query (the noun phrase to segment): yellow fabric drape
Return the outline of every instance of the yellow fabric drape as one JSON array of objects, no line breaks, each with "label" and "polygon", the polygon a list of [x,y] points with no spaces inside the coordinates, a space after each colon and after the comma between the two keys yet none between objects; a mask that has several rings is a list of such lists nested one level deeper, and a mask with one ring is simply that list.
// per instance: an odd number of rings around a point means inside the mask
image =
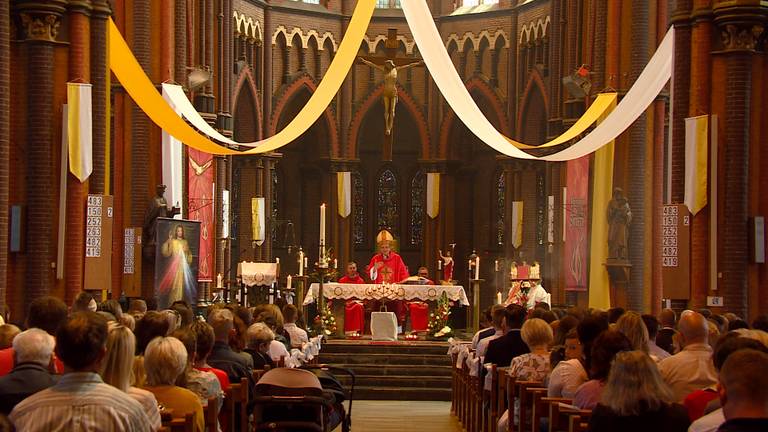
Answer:
[{"label": "yellow fabric drape", "polygon": [[426,198],[427,204],[427,215],[433,219],[437,217],[439,213],[440,182],[440,173],[427,173],[427,194]]},{"label": "yellow fabric drape", "polygon": [[265,206],[265,200],[263,197],[251,198],[252,222],[252,239],[257,245],[261,246],[265,240],[265,216],[264,212]]},{"label": "yellow fabric drape", "polygon": [[337,172],[337,189],[338,213],[341,217],[345,218],[349,216],[351,212],[351,172]]},{"label": "yellow fabric drape", "polygon": [[[590,308],[607,309],[611,307],[610,298],[610,281],[605,264],[608,258],[608,235],[607,208],[612,196],[613,181],[614,140],[595,152],[593,170],[592,191],[592,214],[590,228],[590,267],[588,297],[588,303]],[[597,122],[601,122],[616,107],[615,99],[614,102]]]},{"label": "yellow fabric drape", "polygon": [[108,49],[110,67],[127,92],[137,104],[158,126],[189,146],[208,153],[219,155],[232,155],[257,154],[276,150],[299,137],[314,124],[335,96],[353,64],[375,8],[375,0],[359,0],[344,37],[323,79],[308,102],[291,122],[281,131],[275,135],[259,142],[254,148],[243,152],[232,150],[217,144],[199,133],[178,116],[163,99],[134,56],[113,21],[109,22]]},{"label": "yellow fabric drape", "polygon": [[68,114],[67,122],[69,166],[70,172],[82,183],[90,176],[93,170],[92,139],[92,89],[91,84],[67,83],[67,92]]},{"label": "yellow fabric drape", "polygon": [[708,204],[707,187],[708,175],[709,115],[704,115],[685,119],[685,185],[684,202],[693,216]]}]

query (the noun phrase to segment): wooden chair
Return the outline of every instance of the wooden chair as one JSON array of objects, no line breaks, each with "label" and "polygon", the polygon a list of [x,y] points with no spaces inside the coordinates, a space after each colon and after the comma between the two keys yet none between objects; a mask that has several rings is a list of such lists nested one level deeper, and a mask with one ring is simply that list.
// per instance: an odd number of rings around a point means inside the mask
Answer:
[{"label": "wooden chair", "polygon": [[569,418],[569,425],[568,432],[587,432],[588,428],[589,417],[591,416],[591,411],[584,411],[583,413],[571,415]]},{"label": "wooden chair", "polygon": [[219,406],[218,398],[213,397],[208,399],[207,405],[204,409],[204,423],[206,431],[211,432],[218,432],[218,422]]},{"label": "wooden chair", "polygon": [[194,418],[195,414],[192,412],[187,414],[182,418],[173,418],[168,421],[163,423],[163,427],[167,427],[170,432],[194,432],[195,426]]},{"label": "wooden chair", "polygon": [[222,424],[222,430],[232,431],[230,432],[249,431],[247,406],[248,402],[248,379],[243,377],[239,383],[232,383],[225,394],[224,406],[220,413],[219,418]]},{"label": "wooden chair", "polygon": [[484,390],[483,394],[485,398],[483,406],[489,406],[488,415],[484,416],[486,425],[484,430],[487,432],[494,432],[495,426],[498,422],[499,417],[498,406],[498,385],[500,377],[499,370],[496,364],[492,364],[488,373],[490,374],[491,386],[490,391]]},{"label": "wooden chair", "polygon": [[[539,418],[534,417],[535,413],[534,414],[535,401],[537,397],[540,398],[547,395],[547,388],[542,387],[540,382],[532,386],[524,386],[521,390],[521,415],[524,415],[525,422],[520,424],[530,425],[529,430],[533,432],[539,432],[539,425],[540,421]],[[525,430],[522,426],[520,430]]]}]

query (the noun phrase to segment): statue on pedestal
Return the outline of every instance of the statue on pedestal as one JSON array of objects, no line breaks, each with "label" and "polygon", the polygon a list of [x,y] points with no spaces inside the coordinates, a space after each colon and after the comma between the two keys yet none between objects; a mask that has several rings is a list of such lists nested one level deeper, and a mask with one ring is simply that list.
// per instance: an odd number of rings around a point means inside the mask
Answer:
[{"label": "statue on pedestal", "polygon": [[608,206],[607,215],[607,220],[609,225],[608,244],[609,251],[608,258],[610,260],[626,261],[628,258],[627,248],[628,228],[632,220],[632,213],[628,201],[625,197],[621,188],[615,188],[613,192],[613,197]]},{"label": "statue on pedestal", "polygon": [[[442,250],[439,250],[439,255],[443,262],[443,280],[449,283],[453,280],[454,260],[452,256],[452,251],[446,251],[446,255],[443,255]],[[456,244],[455,243],[450,245],[452,250],[454,249]]]},{"label": "statue on pedestal", "polygon": [[156,230],[158,218],[171,218],[180,213],[179,207],[169,207],[164,195],[167,186],[161,184],[156,186],[156,195],[150,203],[146,212],[143,227],[144,238],[143,249],[144,256],[148,259],[154,258],[156,246]]}]

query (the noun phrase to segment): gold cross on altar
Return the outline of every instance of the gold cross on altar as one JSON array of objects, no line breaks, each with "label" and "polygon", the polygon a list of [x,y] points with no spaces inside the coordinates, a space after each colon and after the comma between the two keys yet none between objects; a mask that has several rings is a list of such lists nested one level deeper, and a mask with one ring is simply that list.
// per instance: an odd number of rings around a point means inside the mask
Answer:
[{"label": "gold cross on altar", "polygon": [[399,45],[396,29],[388,29],[388,34],[385,43],[385,57],[365,56],[358,56],[359,61],[368,66],[381,71],[384,75],[384,89],[382,94],[382,98],[384,105],[385,127],[384,147],[382,158],[385,161],[392,161],[392,136],[396,105],[398,100],[397,91],[397,77],[398,71],[423,64],[421,60],[414,61],[409,58],[397,57],[397,52]]}]

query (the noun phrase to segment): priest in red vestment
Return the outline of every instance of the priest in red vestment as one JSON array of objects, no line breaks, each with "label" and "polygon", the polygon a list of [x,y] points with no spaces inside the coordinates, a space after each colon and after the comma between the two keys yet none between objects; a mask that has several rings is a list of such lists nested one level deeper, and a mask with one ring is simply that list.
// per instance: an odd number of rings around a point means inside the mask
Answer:
[{"label": "priest in red vestment", "polygon": [[[373,256],[367,268],[371,281],[378,284],[383,283],[389,283],[394,284],[404,282],[409,276],[409,272],[400,255],[392,250],[392,244],[394,237],[386,230],[382,230],[377,236],[377,243],[379,248],[379,252]],[[387,303],[388,309],[393,309],[397,317],[399,326],[403,326],[405,321],[406,313],[406,308],[403,300],[395,300]]]},{"label": "priest in red vestment", "polygon": [[[345,304],[345,311],[344,330],[346,335],[355,334],[360,335],[364,333],[365,316],[364,303],[358,299],[348,299]],[[365,284],[364,280],[357,271],[357,263],[351,260],[346,267],[346,274],[338,280],[339,283],[358,284]]]}]

